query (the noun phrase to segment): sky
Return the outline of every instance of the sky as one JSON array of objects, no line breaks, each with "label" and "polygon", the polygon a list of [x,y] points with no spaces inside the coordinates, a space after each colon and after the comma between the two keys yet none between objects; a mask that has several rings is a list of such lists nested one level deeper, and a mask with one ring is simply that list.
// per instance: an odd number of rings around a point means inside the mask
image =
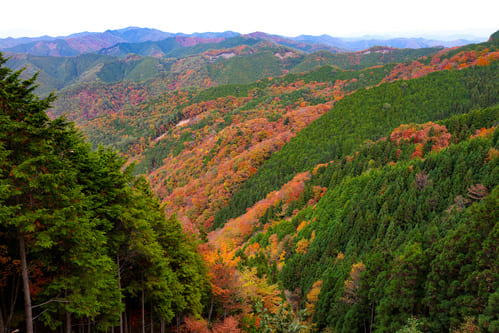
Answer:
[{"label": "sky", "polygon": [[0,38],[12,37],[63,36],[83,31],[100,32],[110,29],[119,29],[132,26],[157,29],[167,32],[178,33],[235,31],[243,34],[258,31],[290,37],[301,35],[320,35],[325,34],[336,37],[356,37],[368,35],[385,35],[402,37],[461,34],[487,37],[499,28],[499,1],[495,0],[465,1],[461,0],[421,0],[408,2],[399,0],[251,0],[247,1],[229,0],[118,0],[70,0],[7,0],[1,4],[2,18],[0,22]]}]

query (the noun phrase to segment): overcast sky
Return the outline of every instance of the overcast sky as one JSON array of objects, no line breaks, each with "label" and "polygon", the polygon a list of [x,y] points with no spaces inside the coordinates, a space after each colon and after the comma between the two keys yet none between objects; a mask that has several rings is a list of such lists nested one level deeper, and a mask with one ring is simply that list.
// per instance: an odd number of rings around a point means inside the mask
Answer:
[{"label": "overcast sky", "polygon": [[499,0],[466,1],[430,0],[407,1],[399,0],[308,0],[301,1],[291,0],[247,0],[243,1],[233,0],[134,0],[91,0],[79,1],[57,0],[6,0],[1,4],[0,38],[43,35],[60,36],[83,31],[100,32],[110,29],[117,29],[133,26],[153,28],[168,32],[218,32],[230,30],[241,33],[249,33],[258,31],[292,37],[303,34],[314,35],[326,34],[337,37],[388,34],[394,36],[421,36],[433,32],[448,34],[455,33],[487,36],[499,29]]}]

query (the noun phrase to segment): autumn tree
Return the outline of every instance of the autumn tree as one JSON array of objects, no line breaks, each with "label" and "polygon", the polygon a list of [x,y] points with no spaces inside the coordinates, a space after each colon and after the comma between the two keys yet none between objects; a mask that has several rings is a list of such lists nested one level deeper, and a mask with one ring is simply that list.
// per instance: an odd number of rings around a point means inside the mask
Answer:
[{"label": "autumn tree", "polygon": [[344,282],[345,287],[343,296],[340,300],[350,305],[357,303],[361,299],[357,293],[360,286],[360,278],[362,273],[365,269],[365,265],[361,262],[353,264],[350,274],[349,278]]},{"label": "autumn tree", "polygon": [[310,290],[307,294],[307,300],[306,304],[307,314],[311,317],[314,315],[315,311],[316,304],[318,300],[319,296],[322,286],[322,280],[315,281]]}]

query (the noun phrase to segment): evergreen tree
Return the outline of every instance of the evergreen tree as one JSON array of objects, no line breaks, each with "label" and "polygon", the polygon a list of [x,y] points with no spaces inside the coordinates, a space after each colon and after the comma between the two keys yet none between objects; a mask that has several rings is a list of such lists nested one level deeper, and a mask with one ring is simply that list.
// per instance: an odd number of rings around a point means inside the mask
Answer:
[{"label": "evergreen tree", "polygon": [[144,331],[147,314],[152,321],[170,322],[175,315],[198,314],[202,311],[201,298],[206,288],[206,272],[193,240],[184,234],[180,224],[174,217],[166,220],[164,210],[152,193],[145,178],[133,179],[133,167],[125,167],[125,162],[117,153],[107,149],[92,151],[79,132],[62,118],[50,120],[45,113],[54,97],[39,99],[34,94],[36,76],[26,80],[20,80],[21,71],[13,72],[3,66],[5,61],[0,55],[0,260],[2,264],[0,282],[0,332],[9,331],[14,315],[19,309],[17,302],[19,290],[23,290],[26,333],[34,332],[34,320],[38,318],[44,328],[54,329],[64,323],[65,331],[71,332],[75,320],[81,325],[103,329],[118,326],[123,333],[127,311],[140,311]]}]

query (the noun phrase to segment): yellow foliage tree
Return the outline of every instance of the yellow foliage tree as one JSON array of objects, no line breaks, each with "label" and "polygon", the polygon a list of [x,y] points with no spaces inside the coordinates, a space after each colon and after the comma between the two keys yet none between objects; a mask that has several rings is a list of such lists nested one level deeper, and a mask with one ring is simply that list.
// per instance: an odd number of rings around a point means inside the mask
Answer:
[{"label": "yellow foliage tree", "polygon": [[307,299],[306,305],[307,313],[310,317],[311,319],[315,311],[315,309],[321,289],[322,285],[322,280],[317,280],[312,286],[306,297]]},{"label": "yellow foliage tree", "polygon": [[349,278],[345,282],[345,287],[342,298],[341,296],[340,300],[350,305],[355,304],[359,301],[359,297],[357,294],[360,284],[360,277],[361,273],[365,270],[365,265],[361,262],[360,262],[353,265],[350,274]]},{"label": "yellow foliage tree", "polygon": [[462,323],[459,328],[452,330],[453,333],[464,333],[479,332],[480,330],[476,322],[476,318],[472,317],[465,317],[465,322]]},{"label": "yellow foliage tree", "polygon": [[242,295],[248,301],[245,303],[255,303],[258,301],[262,302],[263,306],[271,313],[276,313],[280,303],[282,303],[282,299],[280,297],[280,292],[276,284],[269,284],[265,277],[260,278],[258,277],[256,268],[240,272],[240,280],[242,283]]},{"label": "yellow foliage tree", "polygon": [[296,252],[299,253],[304,254],[307,252],[310,242],[308,239],[304,238],[297,242],[296,247]]},{"label": "yellow foliage tree", "polygon": [[305,254],[308,250],[309,245],[315,240],[316,234],[315,230],[313,230],[312,233],[310,240],[305,238],[297,242],[296,247],[296,252],[299,253]]}]

